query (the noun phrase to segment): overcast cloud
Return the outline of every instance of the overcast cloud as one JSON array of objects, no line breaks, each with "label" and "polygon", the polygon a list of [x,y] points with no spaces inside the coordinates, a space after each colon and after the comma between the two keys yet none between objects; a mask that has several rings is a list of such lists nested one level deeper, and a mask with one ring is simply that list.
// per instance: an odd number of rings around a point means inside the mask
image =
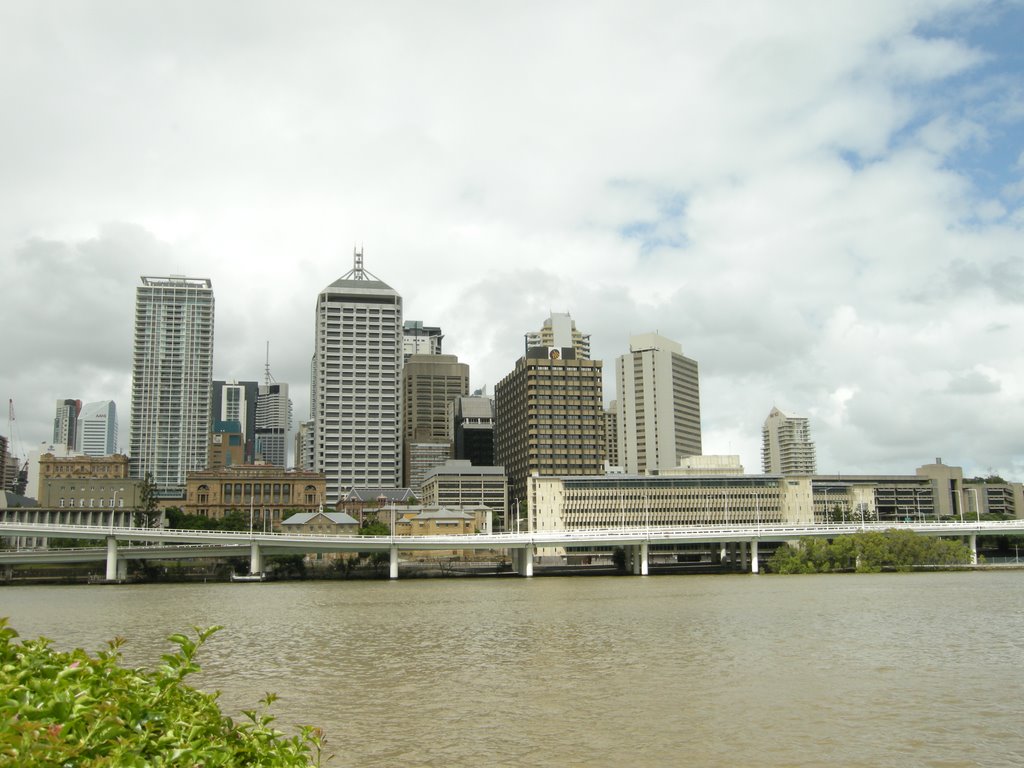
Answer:
[{"label": "overcast cloud", "polygon": [[658,330],[700,363],[705,453],[738,453],[748,471],[760,471],[760,428],[771,407],[810,418],[822,472],[908,472],[937,456],[975,472],[1024,479],[1024,357],[1021,353],[1024,203],[1024,6],[1019,2],[618,2],[528,3],[140,2],[40,3],[15,0],[0,5],[0,260],[5,324],[0,393],[16,402],[15,438],[27,449],[51,436],[55,399],[116,400],[123,444],[128,442],[132,307],[140,274],[211,277],[216,297],[215,377],[261,379],[267,340],[274,376],[291,385],[297,418],[306,418],[316,294],[350,268],[353,244],[364,245],[367,268],[403,295],[406,317],[444,328],[446,350],[471,365],[472,386],[492,388],[522,353],[523,336],[554,311],[569,311],[606,364],[606,400],[614,398],[614,357],[627,351],[629,334]]}]

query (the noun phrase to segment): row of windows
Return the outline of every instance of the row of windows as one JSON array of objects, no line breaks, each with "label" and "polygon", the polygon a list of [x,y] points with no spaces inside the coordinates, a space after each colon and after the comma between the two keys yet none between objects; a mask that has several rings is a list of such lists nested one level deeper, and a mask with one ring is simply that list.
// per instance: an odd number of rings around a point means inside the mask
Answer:
[{"label": "row of windows", "polygon": [[[77,505],[75,498],[59,498],[59,507],[80,508],[92,508],[115,507],[115,502],[113,498],[107,499],[99,499],[89,498],[88,500],[81,498],[77,499]],[[116,504],[117,508],[124,508],[124,498],[119,498]]]}]

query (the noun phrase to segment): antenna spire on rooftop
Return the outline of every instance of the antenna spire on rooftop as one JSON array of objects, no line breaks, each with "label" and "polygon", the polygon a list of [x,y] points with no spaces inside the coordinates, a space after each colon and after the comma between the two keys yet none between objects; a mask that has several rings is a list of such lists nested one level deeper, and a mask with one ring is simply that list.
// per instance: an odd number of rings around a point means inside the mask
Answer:
[{"label": "antenna spire on rooftop", "polygon": [[276,382],[270,371],[269,356],[269,339],[266,343],[266,352],[265,375],[265,384],[269,386],[271,384]]},{"label": "antenna spire on rooftop", "polygon": [[361,245],[354,247],[353,254],[353,269],[344,275],[341,279],[362,280],[380,280],[375,276],[364,268],[364,263],[363,246]]}]

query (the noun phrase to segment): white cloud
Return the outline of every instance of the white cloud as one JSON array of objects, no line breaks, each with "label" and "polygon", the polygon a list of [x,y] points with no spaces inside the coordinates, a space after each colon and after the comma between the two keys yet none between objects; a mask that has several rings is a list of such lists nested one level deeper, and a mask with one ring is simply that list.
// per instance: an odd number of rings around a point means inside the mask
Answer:
[{"label": "white cloud", "polygon": [[970,78],[994,55],[954,33],[926,36],[918,30],[978,9],[976,2],[896,3],[866,2],[707,4],[625,3],[484,6],[234,3],[144,6],[104,1],[53,13],[33,3],[8,3],[0,12],[0,83],[7,118],[0,126],[0,258],[13,317],[35,319],[12,337],[0,381],[16,402],[25,441],[45,438],[56,397],[116,397],[127,434],[131,311],[138,274],[182,273],[212,278],[217,300],[216,376],[258,379],[268,339],[275,376],[292,384],[297,416],[304,416],[316,292],[350,268],[352,244],[363,243],[369,269],[404,294],[407,317],[443,326],[446,347],[471,364],[474,384],[493,384],[512,368],[526,333],[553,311],[570,311],[610,370],[632,333],[658,329],[701,364],[706,450],[739,451],[748,470],[759,467],[760,425],[774,401],[812,418],[822,469],[906,471],[936,455],[967,465],[981,461],[1010,473],[1024,461],[1009,435],[1020,421],[1018,348],[1021,209],[1008,209],[1014,179],[1001,203],[985,197],[960,159],[1004,130],[1014,91]]}]

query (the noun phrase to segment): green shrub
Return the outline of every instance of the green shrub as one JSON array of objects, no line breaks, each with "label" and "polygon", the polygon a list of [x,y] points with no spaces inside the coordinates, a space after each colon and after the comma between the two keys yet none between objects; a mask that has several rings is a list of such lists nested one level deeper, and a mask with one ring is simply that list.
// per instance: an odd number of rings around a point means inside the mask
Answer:
[{"label": "green shrub", "polygon": [[18,633],[0,617],[0,763],[30,768],[46,766],[84,767],[89,766],[271,766],[288,768],[319,763],[323,735],[316,728],[304,727],[297,736],[287,736],[271,727],[274,718],[266,712],[276,696],[267,694],[261,711],[244,711],[244,720],[236,723],[220,711],[216,694],[204,693],[184,683],[184,678],[199,669],[193,658],[197,650],[219,627],[196,629],[195,640],[178,633],[167,638],[178,649],[162,657],[163,663],[153,672],[121,666],[120,637],[109,643],[109,648],[93,657],[81,649],[68,652],[55,651],[46,637],[17,643]]},{"label": "green shrub", "polygon": [[779,547],[767,562],[767,571],[784,574],[803,573],[821,573],[850,570],[861,572],[878,572],[884,569],[906,571],[918,565],[950,566],[969,563],[972,559],[970,549],[961,542],[930,537],[905,530],[888,530],[884,532],[864,532],[838,537],[830,541],[808,537],[799,540],[798,545],[786,544]]}]

